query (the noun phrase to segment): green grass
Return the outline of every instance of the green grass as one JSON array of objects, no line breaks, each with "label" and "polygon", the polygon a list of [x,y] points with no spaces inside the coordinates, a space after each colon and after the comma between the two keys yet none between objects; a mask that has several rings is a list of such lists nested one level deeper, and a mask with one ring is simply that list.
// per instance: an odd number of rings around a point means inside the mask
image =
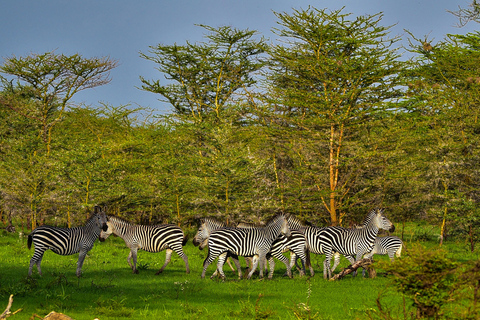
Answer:
[{"label": "green grass", "polygon": [[[140,274],[132,274],[126,260],[129,252],[121,238],[111,237],[104,243],[97,242],[87,257],[83,269],[83,276],[79,279],[75,276],[76,262],[79,255],[59,256],[50,251],[46,252],[42,264],[43,277],[39,276],[35,268],[32,278],[27,278],[28,265],[34,250],[27,250],[26,238],[1,233],[0,241],[0,309],[4,310],[10,294],[14,295],[13,311],[22,308],[21,312],[9,319],[28,319],[34,314],[44,316],[51,311],[62,312],[78,320],[98,318],[103,320],[114,319],[153,319],[157,318],[188,319],[218,318],[223,319],[253,318],[290,319],[353,319],[362,317],[367,309],[375,308],[375,300],[388,284],[389,280],[381,275],[374,279],[354,278],[350,276],[335,282],[324,280],[322,272],[323,256],[312,255],[312,262],[316,272],[315,277],[300,277],[296,271],[293,279],[284,278],[285,266],[277,261],[273,280],[261,280],[256,276],[250,280],[237,280],[236,274],[225,267],[227,278],[225,282],[209,279],[201,279],[202,264],[207,251],[200,251],[189,242],[184,249],[189,258],[191,273],[186,275],[183,261],[174,253],[171,262],[161,275],[154,275],[164,262],[165,252],[157,253],[139,252],[138,262]],[[461,256],[465,259],[478,259],[478,253],[471,254],[462,248],[462,243],[453,243],[455,255]],[[391,305],[399,305],[402,300],[400,296],[389,295]],[[206,272],[209,277],[216,268],[213,263]],[[341,267],[349,264],[343,257]]]}]

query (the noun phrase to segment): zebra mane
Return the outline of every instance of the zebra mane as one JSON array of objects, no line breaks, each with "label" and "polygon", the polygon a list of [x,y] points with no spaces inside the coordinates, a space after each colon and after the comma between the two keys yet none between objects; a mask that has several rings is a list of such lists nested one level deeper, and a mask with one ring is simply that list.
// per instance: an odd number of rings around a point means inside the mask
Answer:
[{"label": "zebra mane", "polygon": [[279,213],[281,214],[278,214],[274,216],[267,221],[264,226],[267,226],[272,223],[276,222],[279,218],[283,216],[286,221],[289,217],[285,214],[283,213]]},{"label": "zebra mane", "polygon": [[199,219],[201,225],[202,224],[207,224],[209,223],[214,225],[225,226],[226,228],[227,224],[221,221],[214,217],[203,217]]},{"label": "zebra mane", "polygon": [[297,225],[304,227],[308,225],[308,224],[301,220],[295,216],[294,215],[290,215],[287,220],[288,220],[288,222],[292,224]]},{"label": "zebra mane", "polygon": [[112,219],[118,221],[120,223],[125,224],[129,224],[129,225],[133,224],[133,223],[121,217],[113,215],[107,215],[108,220],[109,219]]},{"label": "zebra mane", "polygon": [[262,224],[258,224],[243,222],[241,222],[236,225],[237,228],[251,228],[264,227],[264,225]]},{"label": "zebra mane", "polygon": [[364,219],[361,225],[361,226],[365,226],[369,224],[374,218],[378,213],[383,214],[384,209],[380,208],[375,208],[371,210]]}]

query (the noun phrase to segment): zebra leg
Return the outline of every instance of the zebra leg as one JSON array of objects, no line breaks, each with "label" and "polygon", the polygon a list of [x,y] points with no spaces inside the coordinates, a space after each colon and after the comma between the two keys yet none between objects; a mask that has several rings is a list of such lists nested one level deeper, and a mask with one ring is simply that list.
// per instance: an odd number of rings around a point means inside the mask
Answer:
[{"label": "zebra leg", "polygon": [[[248,274],[247,279],[250,279],[255,271],[259,263],[260,256],[256,255],[256,258],[253,259],[253,264],[252,269]],[[260,274],[261,272],[261,277],[263,277],[263,271],[261,268]],[[260,266],[263,268],[263,265]],[[262,258],[265,259],[265,257]]]},{"label": "zebra leg", "polygon": [[[189,274],[190,272],[189,264],[188,262],[188,258],[186,254],[184,252],[182,248],[183,247],[174,247],[173,250],[174,251],[182,258],[185,264],[186,268],[186,273]],[[168,249],[167,250],[168,252]],[[163,271],[163,268],[162,269]]]},{"label": "zebra leg", "polygon": [[[281,253],[279,252],[274,252],[273,255],[274,257],[284,263],[287,269],[286,274],[289,278],[292,278],[291,266],[288,259]],[[272,267],[269,275],[269,279],[271,279],[273,275],[273,272]],[[270,261],[271,257],[269,260]]]},{"label": "zebra leg", "polygon": [[211,263],[211,262],[215,260],[216,257],[211,251],[209,247],[209,251],[207,256],[205,259],[203,264],[203,268],[202,272],[201,277],[203,280],[205,278],[205,274],[208,267]]},{"label": "zebra leg", "polygon": [[[131,248],[130,254],[129,255],[127,259],[127,261],[129,265],[133,272],[131,273],[137,274],[139,273],[137,269],[136,270],[137,258],[137,248]],[[133,258],[133,266],[131,262],[131,261]]]},{"label": "zebra leg", "polygon": [[[371,259],[373,256],[373,254],[369,253],[365,255],[364,258]],[[364,277],[364,279],[366,275],[366,271],[364,268],[362,271],[362,277]]]},{"label": "zebra leg", "polygon": [[324,261],[323,275],[324,279],[330,279],[331,277],[331,269],[330,267],[332,251],[328,250],[324,252],[326,257]]},{"label": "zebra leg", "polygon": [[238,278],[239,280],[242,279],[242,270],[240,262],[238,258],[239,257],[235,255],[231,255],[232,260],[233,260],[238,272]]},{"label": "zebra leg", "polygon": [[306,263],[306,250],[304,249],[302,250],[297,252],[293,251],[292,252],[295,257],[295,265],[297,265],[297,258],[301,258],[300,259],[302,265],[301,269],[298,265],[297,268],[298,269],[299,269],[300,276],[302,276],[306,275],[306,271],[305,267]]},{"label": "zebra leg", "polygon": [[275,266],[275,262],[272,256],[271,256],[268,261],[270,269],[270,271],[268,275],[268,279],[272,279],[273,277],[274,270]]},{"label": "zebra leg", "polygon": [[34,265],[36,264],[38,272],[40,276],[42,275],[41,266],[41,262],[43,258],[44,252],[47,251],[43,249],[39,249],[36,246],[34,254],[31,259],[28,274],[28,276],[31,276],[32,272],[33,266]]},{"label": "zebra leg", "polygon": [[[228,252],[224,252],[218,257],[217,268],[214,274],[218,272],[219,275],[222,280],[225,281],[226,277],[223,271],[223,265],[225,264],[225,260],[227,259]],[[212,277],[210,278],[213,278],[213,274]]]},{"label": "zebra leg", "polygon": [[230,268],[232,272],[235,271],[235,270],[232,265],[230,260],[232,259],[228,258],[227,258],[226,262]]},{"label": "zebra leg", "polygon": [[307,250],[306,249],[305,256],[305,265],[309,268],[310,272],[310,276],[313,277],[315,273],[314,274],[314,270],[311,264],[310,256],[310,252]]},{"label": "zebra leg", "polygon": [[266,262],[266,257],[261,255],[259,255],[258,259],[259,259],[258,263],[259,269],[259,278],[263,278],[264,276],[264,269]]},{"label": "zebra leg", "polygon": [[77,263],[76,275],[77,277],[81,277],[82,271],[81,272],[83,264],[87,254],[87,252],[82,250],[79,253],[79,257]]},{"label": "zebra leg", "polygon": [[[213,279],[214,277],[219,275],[218,268],[218,262],[217,264],[217,268],[216,268],[214,273],[212,274],[210,278]],[[227,256],[226,259],[228,262],[228,252],[224,252],[226,253],[221,254],[218,259],[221,260],[219,259],[223,259],[224,254],[225,255]]]},{"label": "zebra leg", "polygon": [[170,249],[166,249],[166,255],[165,262],[164,264],[156,274],[157,275],[161,273],[162,273],[166,266],[170,263],[171,259],[171,256],[173,252],[174,251]]}]

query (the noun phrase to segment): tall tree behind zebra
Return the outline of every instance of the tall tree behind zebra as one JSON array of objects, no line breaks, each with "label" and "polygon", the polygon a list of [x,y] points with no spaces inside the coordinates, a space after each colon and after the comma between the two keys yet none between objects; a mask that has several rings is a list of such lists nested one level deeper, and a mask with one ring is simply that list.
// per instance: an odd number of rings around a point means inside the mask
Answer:
[{"label": "tall tree behind zebra", "polygon": [[225,278],[223,271],[223,264],[225,260],[223,253],[229,252],[239,256],[257,256],[259,259],[255,259],[253,268],[249,273],[247,277],[249,280],[260,263],[260,277],[263,277],[263,269],[266,256],[269,251],[274,240],[282,233],[289,238],[290,232],[287,221],[287,216],[280,214],[271,219],[263,228],[244,229],[240,228],[224,228],[213,231],[210,235],[208,242],[208,255],[203,264],[203,269],[201,277],[204,278],[208,266],[218,257],[217,269],[224,280]]},{"label": "tall tree behind zebra", "polygon": [[101,231],[107,231],[107,217],[104,210],[97,205],[94,209],[94,213],[86,222],[84,226],[69,228],[63,228],[45,225],[38,227],[29,234],[27,243],[29,250],[33,242],[34,246],[34,254],[30,261],[28,276],[31,276],[33,265],[36,263],[39,275],[42,275],[41,264],[45,251],[50,249],[55,253],[61,255],[71,255],[79,252],[76,273],[77,277],[81,277],[83,263],[87,254],[92,248],[97,238],[98,240]]},{"label": "tall tree behind zebra", "polygon": [[[154,253],[166,250],[166,259],[164,264],[156,274],[160,274],[170,262],[173,250],[183,259],[186,267],[186,273],[190,273],[188,258],[184,252],[182,247],[186,244],[188,238],[183,232],[181,228],[172,224],[166,224],[150,226],[148,225],[136,225],[116,216],[108,216],[108,231],[100,233],[100,238],[104,240],[112,233],[120,237],[124,240],[126,245],[130,250],[127,261],[134,274],[138,274],[138,269],[136,268],[137,260],[137,252],[139,249]],[[130,262],[133,258],[133,264]]]},{"label": "tall tree behind zebra", "polygon": [[363,255],[372,251],[379,229],[383,229],[393,233],[395,227],[383,213],[383,209],[374,209],[364,219],[363,228],[354,229],[350,229],[339,227],[326,227],[320,231],[317,245],[322,248],[326,257],[324,261],[324,278],[330,278],[332,272],[330,266],[331,259],[334,253],[337,252],[347,257],[350,256],[355,257],[355,262],[361,259]]}]

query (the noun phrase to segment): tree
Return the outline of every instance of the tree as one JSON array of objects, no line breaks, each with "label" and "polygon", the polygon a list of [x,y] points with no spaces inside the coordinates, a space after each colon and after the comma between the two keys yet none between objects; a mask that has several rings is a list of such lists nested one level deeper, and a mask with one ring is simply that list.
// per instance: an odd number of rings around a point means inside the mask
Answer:
[{"label": "tree", "polygon": [[193,43],[189,42],[185,45],[160,45],[151,47],[150,54],[142,54],[143,58],[155,62],[159,71],[164,74],[167,81],[141,79],[144,90],[159,94],[172,105],[174,114],[163,118],[170,128],[171,147],[164,146],[163,152],[155,157],[159,166],[169,173],[169,177],[162,175],[165,194],[174,195],[177,219],[181,219],[180,209],[206,214],[220,214],[230,218],[243,211],[239,208],[247,202],[241,200],[253,182],[252,176],[257,172],[251,153],[243,140],[251,138],[246,121],[244,107],[253,95],[257,81],[256,76],[264,65],[261,57],[266,47],[264,39],[254,40],[256,32],[228,27],[216,28],[201,26],[209,32],[206,36],[207,42]]},{"label": "tree", "polygon": [[[400,96],[398,73],[403,65],[397,60],[399,56],[392,47],[397,38],[388,38],[388,27],[379,26],[381,15],[361,16],[351,20],[339,10],[331,12],[310,8],[306,10],[295,10],[293,14],[276,13],[281,27],[275,31],[282,39],[284,43],[274,46],[270,51],[271,59],[269,111],[275,119],[272,124],[282,129],[283,140],[288,139],[292,149],[301,160],[300,165],[304,168],[303,181],[299,185],[313,185],[317,191],[324,208],[329,212],[330,224],[340,224],[346,208],[344,201],[355,183],[356,175],[361,165],[369,160],[361,160],[361,154],[366,150],[357,150],[360,128],[374,119],[376,114],[384,112],[391,101]],[[376,146],[374,140],[369,147],[371,152]]]},{"label": "tree", "polygon": [[[31,212],[32,229],[38,220],[44,219],[36,214],[41,211],[53,210],[56,194],[58,181],[56,173],[58,163],[56,158],[52,156],[52,131],[62,120],[73,96],[79,91],[105,84],[109,82],[109,71],[118,64],[109,58],[84,58],[77,54],[70,56],[56,54],[52,51],[44,54],[35,54],[25,57],[11,57],[6,59],[0,70],[7,77],[1,77],[3,89],[0,94],[0,103],[3,120],[11,119],[15,123],[25,122],[29,129],[34,128],[37,134],[22,134],[10,136],[3,146],[15,151],[10,155],[3,158],[0,167],[2,174],[1,188],[6,194],[6,198],[13,200]],[[9,126],[4,125],[2,135],[11,131]]]},{"label": "tree", "polygon": [[426,39],[418,39],[413,36],[412,51],[418,54],[415,67],[408,72],[409,92],[412,107],[426,115],[426,127],[431,128],[424,137],[433,141],[427,149],[430,154],[429,170],[425,172],[429,193],[433,195],[429,205],[431,210],[442,222],[442,238],[445,232],[444,228],[449,221],[454,222],[456,227],[465,226],[464,232],[469,234],[471,246],[476,235],[471,232],[477,225],[475,215],[471,208],[480,202],[479,183],[478,175],[480,155],[478,151],[480,127],[478,120],[480,100],[480,79],[478,75],[480,71],[477,61],[480,57],[480,32],[464,35],[448,35],[444,41],[432,44]]},{"label": "tree", "polygon": [[30,96],[33,102],[27,105],[15,103],[15,95],[4,97],[0,101],[2,105],[25,117],[29,118],[35,121],[39,127],[41,137],[47,148],[47,153],[50,152],[50,146],[53,128],[62,118],[64,112],[73,96],[78,92],[85,89],[92,88],[106,84],[110,82],[109,71],[117,66],[117,62],[107,57],[86,59],[78,54],[69,56],[49,52],[42,54],[35,54],[25,57],[9,57],[0,68],[0,72],[19,80],[14,91],[21,94],[27,92]]},{"label": "tree", "polygon": [[259,57],[265,50],[264,40],[254,40],[255,31],[233,29],[227,26],[216,28],[201,25],[210,33],[205,36],[210,41],[203,43],[188,43],[184,45],[159,45],[150,47],[150,55],[142,53],[142,57],[156,63],[158,69],[170,83],[164,85],[158,80],[148,80],[141,77],[143,90],[159,94],[173,106],[174,113],[189,116],[194,122],[201,122],[204,117],[213,112],[217,118],[221,118],[221,114],[230,103],[237,103],[235,99],[241,94],[246,92],[256,82],[253,76],[263,65]]}]

